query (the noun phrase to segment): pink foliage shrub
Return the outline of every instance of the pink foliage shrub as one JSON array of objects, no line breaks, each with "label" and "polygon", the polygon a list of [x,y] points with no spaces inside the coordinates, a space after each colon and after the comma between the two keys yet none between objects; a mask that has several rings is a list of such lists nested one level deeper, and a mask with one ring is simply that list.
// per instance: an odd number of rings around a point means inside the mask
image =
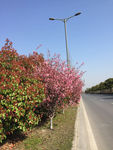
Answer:
[{"label": "pink foliage shrub", "polygon": [[77,70],[74,68],[68,68],[66,64],[66,63],[61,60],[59,55],[54,55],[52,58],[50,57],[42,63],[41,67],[36,67],[36,69],[35,78],[40,77],[45,86],[45,93],[46,97],[42,103],[41,104],[41,108],[46,116],[53,116],[57,108],[63,108],[69,105],[73,105],[78,103],[80,101],[80,97],[82,90],[83,83],[81,79],[83,73],[78,70]]}]

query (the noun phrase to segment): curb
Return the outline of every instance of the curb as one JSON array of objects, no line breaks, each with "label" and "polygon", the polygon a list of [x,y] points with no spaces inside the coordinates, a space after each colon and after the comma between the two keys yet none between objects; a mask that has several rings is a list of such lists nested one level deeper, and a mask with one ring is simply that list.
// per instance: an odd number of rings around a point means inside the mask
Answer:
[{"label": "curb", "polygon": [[74,138],[72,144],[72,149],[70,150],[77,150],[78,144],[78,126],[79,112],[79,105],[78,107],[77,114],[74,127]]}]

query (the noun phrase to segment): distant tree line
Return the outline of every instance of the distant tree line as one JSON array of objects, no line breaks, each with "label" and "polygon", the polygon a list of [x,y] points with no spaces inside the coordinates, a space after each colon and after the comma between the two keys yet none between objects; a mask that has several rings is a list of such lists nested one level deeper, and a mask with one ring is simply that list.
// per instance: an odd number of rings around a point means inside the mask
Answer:
[{"label": "distant tree line", "polygon": [[113,93],[113,78],[110,78],[106,80],[105,81],[98,84],[90,88],[87,88],[85,91],[85,93]]}]

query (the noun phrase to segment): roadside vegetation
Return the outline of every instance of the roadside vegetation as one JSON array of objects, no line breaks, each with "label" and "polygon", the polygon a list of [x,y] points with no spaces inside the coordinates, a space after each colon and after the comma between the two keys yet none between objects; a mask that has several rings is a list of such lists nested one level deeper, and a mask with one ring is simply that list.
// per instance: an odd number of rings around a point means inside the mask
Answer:
[{"label": "roadside vegetation", "polygon": [[110,78],[106,80],[105,81],[98,84],[90,88],[86,89],[86,91],[84,92],[89,93],[109,93],[107,94],[112,93],[113,93],[113,78]]},{"label": "roadside vegetation", "polygon": [[74,127],[76,116],[77,107],[68,107],[70,108],[66,109],[64,114],[63,116],[62,112],[57,113],[56,117],[54,118],[54,122],[53,127],[54,125],[54,130],[50,130],[49,125],[50,127],[50,122],[48,121],[42,126],[40,128],[38,127],[34,128],[30,134],[28,134],[27,138],[21,142],[19,142],[15,145],[14,150],[71,150],[74,133]]},{"label": "roadside vegetation", "polygon": [[[13,48],[13,44],[7,39],[5,44],[2,48],[0,52],[0,143],[4,144],[7,139],[15,134],[18,136],[21,132],[22,138],[28,131],[32,131],[38,125],[46,120],[50,120],[49,122],[50,127],[49,128],[53,130],[55,126],[54,124],[55,118],[59,111],[65,114],[66,108],[76,106],[80,99],[82,90],[83,83],[81,79],[83,73],[78,69],[69,67],[64,61],[62,61],[59,55],[54,55],[52,58],[49,54],[48,60],[44,58],[43,54],[39,54],[36,52],[34,52],[28,56],[23,55],[19,55],[15,49]],[[56,124],[60,124],[56,118]],[[71,127],[68,125],[66,130]],[[39,143],[43,140],[39,139]],[[57,137],[59,135],[56,133]]]}]

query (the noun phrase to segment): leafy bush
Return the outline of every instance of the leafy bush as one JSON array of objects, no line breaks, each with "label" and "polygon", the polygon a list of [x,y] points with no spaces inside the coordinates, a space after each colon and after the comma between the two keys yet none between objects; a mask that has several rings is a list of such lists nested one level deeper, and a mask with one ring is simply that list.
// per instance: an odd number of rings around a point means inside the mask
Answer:
[{"label": "leafy bush", "polygon": [[33,60],[28,58],[24,56],[19,56],[17,52],[12,48],[12,43],[7,40],[5,45],[0,52],[0,141],[2,141],[7,135],[12,133],[17,129],[24,131],[28,128],[31,128],[39,122],[40,118],[35,112],[35,110],[43,100],[45,96],[44,93],[44,87],[40,79],[35,79],[32,75],[34,65],[32,61]]}]

